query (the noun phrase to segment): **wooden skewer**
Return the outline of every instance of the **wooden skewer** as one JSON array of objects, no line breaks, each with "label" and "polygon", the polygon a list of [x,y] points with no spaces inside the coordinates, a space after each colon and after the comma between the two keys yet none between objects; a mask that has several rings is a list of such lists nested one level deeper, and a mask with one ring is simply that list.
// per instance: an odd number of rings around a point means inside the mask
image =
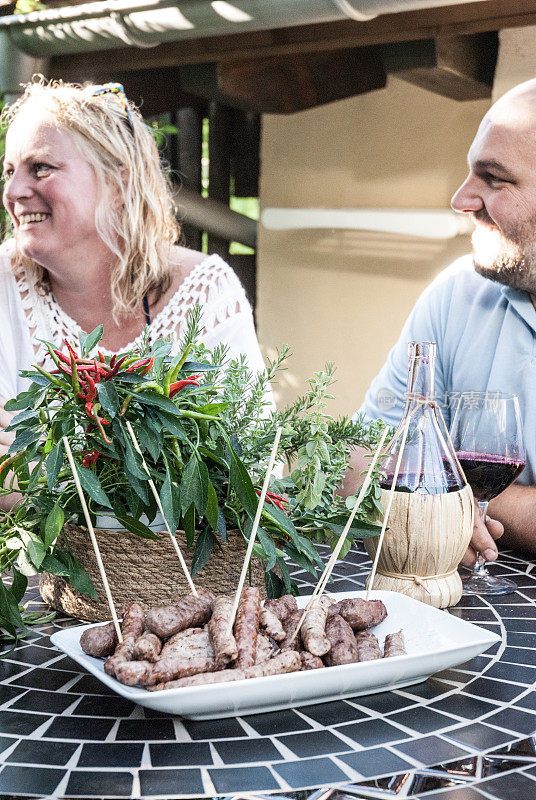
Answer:
[{"label": "wooden skewer", "polygon": [[100,574],[102,580],[111,614],[119,642],[123,642],[123,637],[104,566],[84,495],[76,468],[72,453],[67,437],[63,436],[63,442],[68,459],[72,470],[73,476],[82,507],[88,529],[95,554]]},{"label": "wooden skewer", "polygon": [[367,593],[365,598],[368,602],[372,588],[385,533],[394,496],[396,483],[400,469],[402,458],[411,419],[411,416],[407,420],[402,432],[402,441],[394,473],[387,507],[384,513],[383,523],[379,538],[375,556],[371,572],[368,579]]},{"label": "wooden skewer", "polygon": [[185,576],[193,595],[198,597],[198,593],[191,576],[175,536],[173,534],[166,519],[159,496],[145,461],[141,450],[129,420],[126,420],[125,423],[135,448],[141,458],[143,466],[149,477],[148,481],[158,508],[163,518],[166,529],[170,537]]},{"label": "wooden skewer", "polygon": [[245,580],[263,508],[278,449],[280,437],[282,432],[282,427],[278,427],[276,433],[261,493],[260,495],[244,561],[235,596],[231,612],[227,633],[227,635],[231,635],[241,593]]},{"label": "wooden skewer", "polygon": [[289,642],[290,645],[298,634],[306,615],[321,594],[324,592],[325,588],[343,545],[354,518],[361,504],[372,479],[373,471],[380,455],[389,429],[386,427],[370,465],[353,509],[330,558],[307,604],[292,636]]}]

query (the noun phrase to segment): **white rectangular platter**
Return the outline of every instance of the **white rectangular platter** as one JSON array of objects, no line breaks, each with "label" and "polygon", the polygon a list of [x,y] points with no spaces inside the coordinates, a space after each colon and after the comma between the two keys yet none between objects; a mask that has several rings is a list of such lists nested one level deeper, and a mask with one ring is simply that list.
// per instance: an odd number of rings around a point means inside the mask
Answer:
[{"label": "white rectangular platter", "polygon": [[[408,655],[320,669],[219,684],[194,686],[151,692],[142,688],[125,686],[103,671],[104,661],[85,655],[79,644],[80,635],[89,625],[70,627],[54,633],[51,637],[53,644],[118,694],[145,707],[195,720],[214,719],[277,710],[347,698],[399,688],[420,682],[436,672],[463,662],[481,653],[500,640],[498,635],[401,594],[385,591],[373,591],[369,597],[383,600],[388,612],[387,618],[373,630],[382,645],[386,634],[403,629]],[[332,593],[335,601],[353,597],[365,597],[365,592]],[[299,606],[304,607],[308,597],[297,598]]]}]

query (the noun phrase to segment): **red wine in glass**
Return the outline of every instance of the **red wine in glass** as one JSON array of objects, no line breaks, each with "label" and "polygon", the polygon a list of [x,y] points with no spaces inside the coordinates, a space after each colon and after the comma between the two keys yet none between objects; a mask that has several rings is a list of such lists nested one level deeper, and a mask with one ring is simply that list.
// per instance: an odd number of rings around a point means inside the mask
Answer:
[{"label": "red wine in glass", "polygon": [[521,473],[525,466],[525,462],[518,459],[512,459],[505,456],[483,453],[475,453],[460,451],[457,456],[466,476],[468,482],[471,486],[475,499],[479,501],[490,501],[508,487]]},{"label": "red wine in glass", "polygon": [[[521,473],[525,465],[525,454],[518,398],[514,395],[491,391],[462,393],[456,409],[450,432],[451,438],[461,467],[477,501],[481,519],[485,524],[488,502],[503,492]],[[468,575],[461,575],[465,594],[497,595],[510,593],[516,590],[516,584],[512,581],[492,576],[485,567],[485,559],[479,553],[473,571]]]}]

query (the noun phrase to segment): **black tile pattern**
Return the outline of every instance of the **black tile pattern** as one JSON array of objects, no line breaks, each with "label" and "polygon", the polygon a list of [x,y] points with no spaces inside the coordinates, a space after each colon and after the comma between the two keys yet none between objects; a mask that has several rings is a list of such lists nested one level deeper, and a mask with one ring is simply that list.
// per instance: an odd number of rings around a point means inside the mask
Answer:
[{"label": "black tile pattern", "polygon": [[[351,786],[354,797],[362,786],[365,796],[393,800],[403,786],[404,796],[434,800],[482,800],[486,797],[536,798],[536,694],[536,579],[525,573],[528,563],[510,553],[495,570],[514,576],[520,591],[503,598],[464,597],[452,613],[503,635],[503,643],[418,685],[374,695],[227,720],[188,721],[140,708],[120,697],[51,646],[48,635],[75,622],[63,617],[36,629],[0,665],[0,795],[12,796],[127,797],[210,797],[232,793],[257,793],[259,800],[271,794],[286,800],[306,800],[303,791],[320,785]],[[369,566],[368,557],[358,548],[337,567],[333,590],[362,588]],[[293,576],[303,592],[310,591],[309,576],[297,568]],[[35,587],[29,588],[32,610],[40,607]],[[348,800],[343,788],[334,789],[333,800]]]}]

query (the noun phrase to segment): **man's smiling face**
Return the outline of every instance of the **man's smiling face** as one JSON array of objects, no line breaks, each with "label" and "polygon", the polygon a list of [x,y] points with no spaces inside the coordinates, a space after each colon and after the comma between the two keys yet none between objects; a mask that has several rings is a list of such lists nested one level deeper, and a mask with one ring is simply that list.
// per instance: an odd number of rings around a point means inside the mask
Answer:
[{"label": "man's smiling face", "polygon": [[498,101],[483,119],[468,155],[469,175],[450,201],[454,210],[471,214],[476,227],[472,238],[475,270],[486,277],[536,295],[536,82],[531,81],[524,90],[510,92]]}]

